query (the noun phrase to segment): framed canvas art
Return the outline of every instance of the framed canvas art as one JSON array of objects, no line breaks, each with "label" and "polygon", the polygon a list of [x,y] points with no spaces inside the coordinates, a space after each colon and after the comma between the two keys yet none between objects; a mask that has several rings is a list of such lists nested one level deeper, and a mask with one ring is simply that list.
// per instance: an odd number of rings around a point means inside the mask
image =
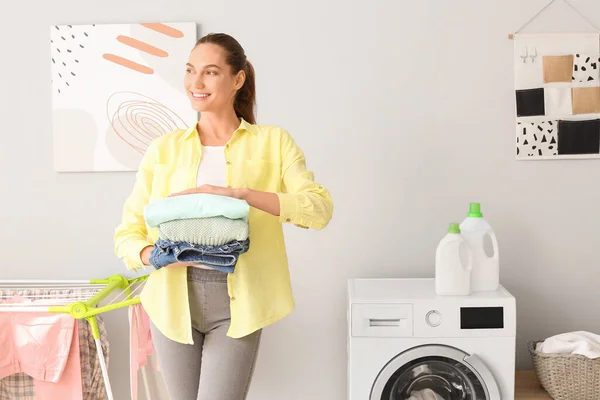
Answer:
[{"label": "framed canvas art", "polygon": [[197,114],[191,107],[183,86],[186,60],[197,39],[195,22],[159,23],[87,25],[59,25],[51,27],[52,107],[55,170],[63,172],[90,171],[135,171],[151,140],[174,130],[185,129],[197,121]]}]

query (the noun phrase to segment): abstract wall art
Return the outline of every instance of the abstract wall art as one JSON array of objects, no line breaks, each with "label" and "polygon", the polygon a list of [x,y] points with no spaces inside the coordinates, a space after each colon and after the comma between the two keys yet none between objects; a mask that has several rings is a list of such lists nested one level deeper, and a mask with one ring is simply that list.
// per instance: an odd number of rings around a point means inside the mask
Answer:
[{"label": "abstract wall art", "polygon": [[103,25],[59,25],[50,27],[54,156],[55,171],[64,172],[89,171],[135,171],[151,140],[177,129],[184,129],[197,121],[197,113],[191,108],[183,86],[186,60],[197,39],[196,23],[176,23],[109,24]]}]

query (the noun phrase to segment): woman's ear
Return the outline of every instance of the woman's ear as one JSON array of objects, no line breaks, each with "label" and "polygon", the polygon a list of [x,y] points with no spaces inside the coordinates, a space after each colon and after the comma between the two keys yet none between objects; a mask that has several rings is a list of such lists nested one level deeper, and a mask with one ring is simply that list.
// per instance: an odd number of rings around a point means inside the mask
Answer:
[{"label": "woman's ear", "polygon": [[237,73],[235,80],[235,89],[238,90],[242,88],[246,78],[246,74],[245,71],[241,70]]}]

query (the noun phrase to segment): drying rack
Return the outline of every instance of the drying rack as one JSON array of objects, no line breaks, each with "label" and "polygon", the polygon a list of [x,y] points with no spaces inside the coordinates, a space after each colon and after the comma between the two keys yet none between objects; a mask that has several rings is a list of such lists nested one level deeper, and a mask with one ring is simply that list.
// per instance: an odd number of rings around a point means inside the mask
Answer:
[{"label": "drying rack", "polygon": [[[75,289],[76,293],[68,294],[64,296],[48,295],[31,295],[19,296],[19,298],[35,299],[25,305],[21,303],[8,303],[4,302],[0,304],[0,312],[20,313],[25,312],[39,312],[68,314],[73,318],[79,320],[85,319],[89,322],[95,342],[107,395],[109,400],[114,400],[105,358],[101,347],[100,334],[96,316],[103,313],[131,306],[140,303],[139,292],[144,285],[140,284],[147,279],[148,275],[131,279],[116,274],[104,279],[87,280],[0,280],[0,302],[11,299],[13,295],[2,296],[3,291],[17,292],[25,290],[40,289],[48,290]],[[97,306],[117,289],[121,291],[107,305]],[[144,373],[143,379],[148,394],[147,380]],[[121,294],[125,297],[120,300]]]}]

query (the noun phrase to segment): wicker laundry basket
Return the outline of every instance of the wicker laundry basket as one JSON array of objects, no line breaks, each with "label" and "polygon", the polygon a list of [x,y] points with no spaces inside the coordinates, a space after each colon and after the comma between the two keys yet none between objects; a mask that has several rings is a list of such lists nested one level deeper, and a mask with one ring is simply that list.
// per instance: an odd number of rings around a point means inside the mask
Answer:
[{"label": "wicker laundry basket", "polygon": [[537,345],[540,341],[532,341],[528,343],[528,348],[533,361],[533,365],[539,380],[542,386],[554,400],[600,400],[600,359],[591,359],[581,355],[559,354],[549,354],[537,351]]}]

